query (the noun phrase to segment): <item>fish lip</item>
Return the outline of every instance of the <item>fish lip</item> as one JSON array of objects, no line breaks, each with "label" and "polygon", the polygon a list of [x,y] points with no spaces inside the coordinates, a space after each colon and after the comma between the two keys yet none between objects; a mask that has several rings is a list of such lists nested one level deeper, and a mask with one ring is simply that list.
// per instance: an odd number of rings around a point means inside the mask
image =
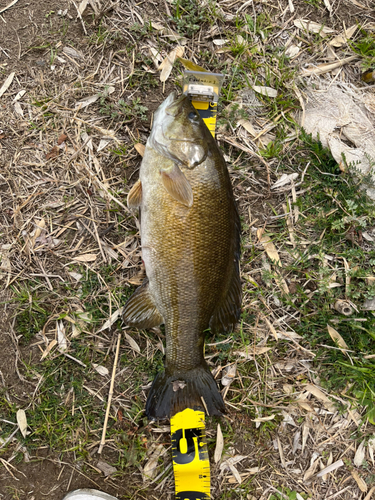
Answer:
[{"label": "fish lip", "polygon": [[188,98],[188,96],[184,94],[178,97],[176,91],[173,91],[170,95],[169,97],[173,96],[173,101],[165,107],[165,114],[176,117],[181,110],[181,109],[184,103]]}]

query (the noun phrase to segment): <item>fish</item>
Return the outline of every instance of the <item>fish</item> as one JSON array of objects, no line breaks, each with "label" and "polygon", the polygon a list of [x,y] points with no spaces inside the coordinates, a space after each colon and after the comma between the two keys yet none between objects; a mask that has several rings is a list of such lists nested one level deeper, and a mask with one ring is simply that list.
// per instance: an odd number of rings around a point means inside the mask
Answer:
[{"label": "fish", "polygon": [[224,401],[204,357],[204,339],[208,330],[214,333],[233,331],[241,312],[241,285],[239,268],[240,250],[240,221],[226,164],[218,145],[187,96],[172,92],[156,110],[140,169],[139,179],[128,193],[127,204],[132,209],[139,208],[142,257],[147,278],[124,305],[123,320],[128,326],[145,329],[165,324],[166,347],[165,351],[164,370],[157,374],[150,389],[146,404],[146,416],[152,420],[167,419],[186,408],[199,409],[211,415],[221,415],[225,413]]}]

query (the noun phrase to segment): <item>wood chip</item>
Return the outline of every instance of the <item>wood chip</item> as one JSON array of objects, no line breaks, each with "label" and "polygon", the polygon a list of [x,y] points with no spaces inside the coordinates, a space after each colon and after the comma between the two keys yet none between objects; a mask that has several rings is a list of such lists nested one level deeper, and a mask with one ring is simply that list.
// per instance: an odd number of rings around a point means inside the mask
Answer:
[{"label": "wood chip", "polygon": [[344,465],[344,463],[342,459],[339,460],[326,467],[319,472],[318,471],[317,477],[321,477],[327,474],[332,472],[340,467]]}]

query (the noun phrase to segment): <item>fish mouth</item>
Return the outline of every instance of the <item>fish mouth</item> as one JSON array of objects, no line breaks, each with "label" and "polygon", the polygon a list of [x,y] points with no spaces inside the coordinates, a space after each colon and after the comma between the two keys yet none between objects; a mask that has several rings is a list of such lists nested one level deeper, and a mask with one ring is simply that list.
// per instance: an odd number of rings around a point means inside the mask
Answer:
[{"label": "fish mouth", "polygon": [[168,99],[168,100],[171,99],[171,103],[168,102],[166,107],[165,109],[165,113],[171,116],[177,116],[181,111],[184,105],[184,104],[188,98],[188,96],[184,94],[178,97],[176,91],[173,91],[170,95]]}]

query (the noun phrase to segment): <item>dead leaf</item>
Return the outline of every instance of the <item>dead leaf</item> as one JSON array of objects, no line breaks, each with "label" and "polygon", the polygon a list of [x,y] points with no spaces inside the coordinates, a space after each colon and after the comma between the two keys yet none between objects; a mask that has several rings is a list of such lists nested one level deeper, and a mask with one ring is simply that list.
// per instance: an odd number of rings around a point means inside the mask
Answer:
[{"label": "dead leaf", "polygon": [[149,459],[142,471],[143,482],[144,481],[145,483],[145,481],[153,479],[156,475],[157,474],[158,462],[159,457],[165,452],[165,450],[162,444],[158,444]]},{"label": "dead leaf", "polygon": [[246,130],[254,137],[258,136],[257,135],[257,133],[254,128],[250,121],[249,121],[245,119],[240,119],[239,121],[238,119],[238,124],[242,126]]},{"label": "dead leaf", "polygon": [[52,349],[57,343],[57,340],[55,339],[53,339],[48,345],[47,347],[43,353],[41,359],[41,361],[47,356]]},{"label": "dead leaf", "polygon": [[251,420],[254,422],[264,422],[273,420],[275,417],[275,415],[269,415],[271,416],[259,417]]},{"label": "dead leaf", "polygon": [[79,256],[72,259],[78,262],[92,262],[96,260],[97,256],[97,254],[83,254]]},{"label": "dead leaf", "polygon": [[138,353],[141,353],[140,348],[136,341],[129,335],[126,333],[124,333],[125,337],[127,340],[131,348]]},{"label": "dead leaf", "polygon": [[27,419],[25,411],[23,409],[19,409],[17,412],[16,417],[19,428],[24,438],[27,436]]},{"label": "dead leaf", "polygon": [[57,145],[61,145],[62,143],[66,141],[67,137],[67,135],[63,133],[59,136],[57,143]]},{"label": "dead leaf", "polygon": [[224,446],[224,442],[223,435],[222,433],[220,424],[218,422],[217,430],[217,434],[216,445],[214,455],[214,459],[215,463],[219,462],[221,458]]},{"label": "dead leaf", "polygon": [[57,158],[60,152],[60,149],[56,146],[55,146],[49,151],[50,152],[46,154],[45,159],[47,160],[55,158]]},{"label": "dead leaf", "polygon": [[179,45],[169,53],[165,59],[162,62],[159,67],[159,70],[161,70],[160,79],[160,81],[164,83],[168,78],[169,77],[173,67],[173,65],[176,59],[182,57],[184,53],[184,47],[183,47]]},{"label": "dead leaf", "polygon": [[78,282],[82,279],[83,275],[79,273],[74,272],[72,271],[73,272],[68,272],[68,274]]},{"label": "dead leaf", "polygon": [[345,30],[330,41],[328,45],[336,47],[340,47],[346,43],[354,34],[358,27],[357,25],[354,25],[349,28]]},{"label": "dead leaf", "polygon": [[363,9],[367,9],[368,8],[356,0],[349,0],[350,2],[358,7],[359,7]]},{"label": "dead leaf", "polygon": [[330,4],[329,0],[323,0],[324,2],[324,4],[329,12],[331,13],[332,12],[332,8]]},{"label": "dead leaf", "polygon": [[338,347],[342,350],[348,350],[348,347],[341,335],[338,333],[339,332],[329,325],[327,325],[328,332],[335,343],[337,343]]},{"label": "dead leaf", "polygon": [[308,384],[305,386],[305,390],[309,392],[315,396],[316,398],[324,403],[324,405],[328,411],[333,411],[335,410],[335,406],[333,402],[329,400],[329,398],[316,386],[312,384]]},{"label": "dead leaf", "polygon": [[64,53],[69,56],[75,58],[80,59],[84,59],[84,56],[78,51],[77,50],[70,47],[64,47],[63,50]]},{"label": "dead leaf", "polygon": [[83,1],[79,4],[78,9],[79,14],[81,14],[82,15],[87,7],[87,6],[89,2],[89,0],[81,0]]},{"label": "dead leaf", "polygon": [[13,79],[15,75],[15,72],[12,72],[6,79],[0,89],[0,97],[2,97],[2,96],[10,86],[12,83]]},{"label": "dead leaf", "polygon": [[318,75],[320,75],[341,67],[346,64],[358,58],[358,56],[351,56],[336,62],[330,63],[325,63],[315,66],[307,68],[304,68],[301,73],[301,76],[309,76],[313,74]]},{"label": "dead leaf", "polygon": [[123,307],[122,307],[118,309],[117,309],[106,321],[103,325],[98,331],[97,333],[99,333],[104,330],[112,327],[112,326],[122,314],[123,310]]},{"label": "dead leaf", "polygon": [[325,34],[333,33],[335,30],[333,29],[318,23],[311,21],[307,19],[296,19],[298,20],[294,20],[294,24],[297,28],[306,30],[314,33],[318,33],[322,36]]},{"label": "dead leaf", "polygon": [[23,110],[20,103],[19,102],[15,102],[14,105],[15,112],[22,117],[24,116]]},{"label": "dead leaf", "polygon": [[65,329],[64,325],[62,321],[57,321],[56,324],[58,345],[59,345],[58,349],[61,353],[67,350],[68,344],[67,339],[65,333]]},{"label": "dead leaf", "polygon": [[236,375],[236,364],[231,364],[223,369],[221,382],[223,386],[229,386],[233,381]]},{"label": "dead leaf", "polygon": [[365,441],[362,441],[358,447],[356,452],[354,458],[353,462],[356,467],[361,467],[365,459]]},{"label": "dead leaf", "polygon": [[191,61],[188,60],[181,57],[178,58],[178,59],[181,63],[187,70],[192,71],[206,72],[208,71]]},{"label": "dead leaf", "polygon": [[254,86],[252,87],[254,91],[264,96],[272,97],[273,98],[277,97],[278,94],[277,90],[274,89],[270,87],[264,86]]},{"label": "dead leaf", "polygon": [[143,157],[145,152],[145,145],[144,145],[140,143],[136,143],[135,145],[134,143],[134,147],[138,153],[139,153],[141,157]]},{"label": "dead leaf", "polygon": [[285,52],[285,55],[288,57],[292,58],[296,56],[300,51],[300,47],[297,46],[293,44],[292,44],[288,46]]},{"label": "dead leaf", "polygon": [[100,460],[99,460],[96,465],[96,467],[102,471],[105,477],[107,477],[117,472],[117,469],[104,461]]},{"label": "dead leaf", "polygon": [[214,45],[218,46],[222,46],[229,42],[229,40],[227,39],[214,39],[213,41]]},{"label": "dead leaf", "polygon": [[186,386],[186,382],[182,380],[174,380],[172,384],[172,388],[173,392],[176,392],[185,388]]},{"label": "dead leaf", "polygon": [[19,91],[13,100],[12,103],[14,103],[21,99],[26,92],[26,90],[23,90]]},{"label": "dead leaf", "polygon": [[369,439],[368,444],[368,450],[371,460],[374,466],[375,464],[374,456],[375,446],[375,434],[373,437]]},{"label": "dead leaf", "polygon": [[266,252],[268,256],[273,262],[281,267],[281,263],[279,255],[277,250],[274,244],[272,243],[271,238],[268,234],[264,233],[264,231],[261,227],[257,231],[257,236],[259,240]]},{"label": "dead leaf", "polygon": [[250,360],[254,359],[254,355],[260,355],[267,352],[272,349],[270,347],[258,346],[260,347],[257,346],[253,347],[249,347],[248,350],[244,351],[235,351],[233,354],[241,357],[247,359],[245,360]]},{"label": "dead leaf", "polygon": [[353,470],[351,473],[353,478],[354,478],[357,483],[358,486],[362,493],[363,492],[367,492],[368,488],[364,480],[361,478],[356,470]]},{"label": "dead leaf", "polygon": [[292,182],[293,181],[298,178],[299,174],[297,173],[293,173],[291,174],[282,174],[282,175],[271,187],[271,189],[276,189],[282,187],[287,184]]},{"label": "dead leaf", "polygon": [[109,374],[109,370],[105,367],[101,365],[99,365],[95,363],[92,364],[92,365],[96,372],[100,374],[102,376],[108,376]]}]

